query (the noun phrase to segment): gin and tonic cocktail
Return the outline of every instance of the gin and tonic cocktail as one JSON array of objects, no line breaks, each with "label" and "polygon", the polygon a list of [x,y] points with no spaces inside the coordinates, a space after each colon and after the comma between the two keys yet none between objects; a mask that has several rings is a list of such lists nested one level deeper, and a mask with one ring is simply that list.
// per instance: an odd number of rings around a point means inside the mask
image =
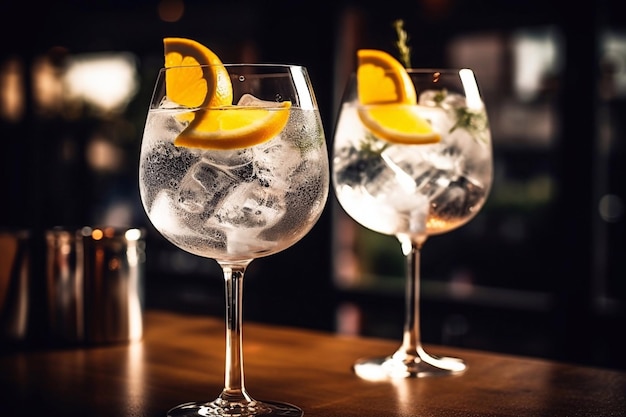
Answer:
[{"label": "gin and tonic cocktail", "polygon": [[421,248],[429,237],[456,229],[469,221],[480,211],[488,196],[492,181],[492,146],[487,116],[473,71],[466,69],[406,70],[389,54],[375,50],[360,50],[358,72],[352,75],[346,87],[334,135],[332,176],[336,195],[345,212],[366,228],[398,239],[406,259],[406,300],[405,325],[402,346],[389,357],[360,359],[354,366],[354,371],[363,378],[378,379],[393,377],[419,377],[463,372],[466,367],[462,359],[435,357],[425,352],[421,343],[419,301],[419,256]]},{"label": "gin and tonic cocktail", "polygon": [[240,64],[223,64],[211,50],[192,40],[168,37],[165,41],[165,68],[160,70],[145,124],[139,164],[139,187],[144,208],[152,224],[166,239],[187,252],[216,261],[222,267],[225,283],[226,327],[225,379],[221,394],[212,400],[185,403],[171,409],[167,416],[302,416],[302,410],[294,405],[281,402],[256,400],[247,391],[244,381],[242,337],[242,297],[244,272],[252,260],[282,251],[300,241],[317,222],[326,203],[330,177],[324,132],[313,89],[306,68],[292,65]]}]

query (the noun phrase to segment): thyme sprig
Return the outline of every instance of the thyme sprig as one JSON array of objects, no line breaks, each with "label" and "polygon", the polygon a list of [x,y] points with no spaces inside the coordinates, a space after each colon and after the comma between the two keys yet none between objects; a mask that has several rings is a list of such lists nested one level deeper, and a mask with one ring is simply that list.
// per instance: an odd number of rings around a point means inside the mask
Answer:
[{"label": "thyme sprig", "polygon": [[[457,129],[464,129],[476,140],[484,143],[488,143],[489,139],[487,135],[488,129],[488,122],[486,114],[484,110],[477,111],[471,110],[465,106],[461,107],[457,107],[453,109],[455,114],[456,120],[455,124],[449,129],[449,133],[453,132]],[[447,89],[442,89],[436,93],[433,99],[437,106],[441,107],[445,110],[443,103],[448,93]]]},{"label": "thyme sprig", "polygon": [[408,44],[409,37],[407,33],[404,29],[404,20],[400,19],[396,19],[393,23],[398,39],[396,42],[396,46],[400,55],[400,59],[405,68],[411,68],[411,48]]},{"label": "thyme sprig", "polygon": [[456,122],[449,131],[452,132],[458,128],[464,129],[476,140],[485,144],[489,142],[488,130],[488,122],[486,114],[484,111],[473,111],[464,106],[459,108],[455,109],[457,121]]},{"label": "thyme sprig", "polygon": [[358,151],[361,156],[365,158],[377,157],[381,155],[384,151],[390,144],[377,139],[376,136],[369,132],[367,132],[364,138],[360,142]]}]

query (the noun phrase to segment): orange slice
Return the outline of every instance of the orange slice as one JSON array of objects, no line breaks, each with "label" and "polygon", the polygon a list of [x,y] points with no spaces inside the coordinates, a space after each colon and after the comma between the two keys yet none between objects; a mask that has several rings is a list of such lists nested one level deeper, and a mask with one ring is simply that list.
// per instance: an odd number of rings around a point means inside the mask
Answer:
[{"label": "orange slice", "polygon": [[[287,122],[290,114],[291,102],[273,103],[263,103],[259,100],[248,100],[249,105],[233,106],[233,90],[229,74],[219,58],[213,51],[196,41],[184,38],[164,38],[165,68],[183,66],[168,71],[166,75],[166,93],[169,99],[183,106],[191,108],[201,108],[196,111],[179,116],[179,121],[188,121],[189,125],[179,135],[173,143],[177,146],[210,149],[235,149],[249,147],[269,140],[281,132]],[[200,68],[199,65],[209,64],[212,66]]]},{"label": "orange slice", "polygon": [[416,112],[417,95],[412,81],[406,70],[399,61],[384,51],[369,49],[362,49],[357,52],[358,61],[357,78],[357,92],[360,105],[358,113],[363,124],[377,136],[392,143],[405,144],[418,144],[435,143],[441,140],[440,135],[432,127],[429,122]]},{"label": "orange slice", "polygon": [[415,89],[411,79],[402,64],[393,57],[384,51],[369,49],[362,49],[357,51],[358,64],[357,75],[359,100],[361,104],[372,104],[395,103],[414,104],[418,101]]},{"label": "orange slice", "polygon": [[386,104],[384,105],[372,105],[359,107],[358,113],[361,120],[364,125],[377,136],[390,142],[398,144],[422,144],[435,143],[439,142],[441,138],[439,134],[433,130],[431,124],[417,113],[417,107],[403,104]]},{"label": "orange slice", "polygon": [[268,141],[280,133],[287,123],[290,114],[291,102],[287,101],[276,103],[274,107],[229,106],[221,109],[213,109],[198,115],[183,132],[176,138],[174,145],[181,146],[208,149],[236,149],[250,147]]},{"label": "orange slice", "polygon": [[[169,99],[180,105],[188,107],[215,106],[231,105],[233,100],[232,86],[228,72],[217,55],[207,47],[191,39],[170,37],[164,38],[165,68],[184,66],[186,68],[177,68],[166,72],[166,93]],[[199,68],[198,65],[212,65],[207,67]]]}]

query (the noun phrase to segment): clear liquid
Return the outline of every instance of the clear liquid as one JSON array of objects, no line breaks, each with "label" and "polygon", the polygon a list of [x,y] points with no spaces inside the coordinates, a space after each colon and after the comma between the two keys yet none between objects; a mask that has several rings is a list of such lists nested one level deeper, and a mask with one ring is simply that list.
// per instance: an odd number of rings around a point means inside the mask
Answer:
[{"label": "clear liquid", "polygon": [[179,247],[193,254],[219,260],[247,260],[279,252],[299,241],[313,226],[320,217],[328,195],[329,174],[326,147],[320,116],[317,111],[292,108],[287,125],[279,135],[269,141],[251,148],[236,150],[205,150],[173,146],[173,141],[185,126],[179,121],[187,119],[179,110],[149,110],[142,142],[139,176],[140,192],[145,211],[155,228],[167,239]]},{"label": "clear liquid", "polygon": [[427,236],[447,232],[466,223],[478,213],[487,198],[492,180],[491,138],[488,128],[471,131],[455,127],[457,113],[439,107],[424,105],[416,106],[416,110],[423,114],[442,135],[442,140],[435,144],[398,145],[376,138],[361,122],[357,113],[357,102],[343,103],[337,125],[334,140],[333,179],[337,198],[344,209],[352,218],[365,227],[386,235]]}]

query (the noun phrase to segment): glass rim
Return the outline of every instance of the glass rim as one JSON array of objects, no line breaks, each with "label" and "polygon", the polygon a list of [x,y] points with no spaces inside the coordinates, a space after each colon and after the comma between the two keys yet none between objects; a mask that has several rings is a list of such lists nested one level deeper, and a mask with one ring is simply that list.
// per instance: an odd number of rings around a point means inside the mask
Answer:
[{"label": "glass rim", "polygon": [[269,69],[273,68],[290,69],[306,69],[306,67],[302,65],[297,64],[279,63],[222,63],[220,64],[205,64],[183,65],[179,65],[167,67],[161,67],[159,71],[164,71],[173,69],[192,68],[224,67],[231,68],[242,68],[246,67],[255,68],[253,67]]},{"label": "glass rim", "polygon": [[[306,67],[298,64],[278,63],[223,63],[221,64],[200,64],[166,67],[162,67],[156,75],[156,81],[149,109],[160,109],[162,99],[167,95],[166,87],[169,71],[185,70],[200,71],[205,74],[221,69],[220,74],[227,73],[226,77],[233,81],[233,100],[237,101],[245,93],[256,94],[257,98],[267,101],[275,101],[276,95],[292,102],[292,108],[319,110],[315,96],[312,90],[310,77]],[[201,105],[187,108],[210,108],[209,103],[202,103]],[[238,80],[237,87],[234,80]]]},{"label": "glass rim", "polygon": [[[440,68],[434,67],[423,67],[425,68],[417,67],[410,67],[404,69],[410,74],[427,74],[440,73],[446,75],[458,75],[462,71],[470,71],[474,74],[474,70],[472,68],[464,67],[444,67]],[[357,70],[351,71],[351,75],[356,76]],[[395,71],[390,69],[388,70],[384,70],[384,72],[391,72]]]}]

